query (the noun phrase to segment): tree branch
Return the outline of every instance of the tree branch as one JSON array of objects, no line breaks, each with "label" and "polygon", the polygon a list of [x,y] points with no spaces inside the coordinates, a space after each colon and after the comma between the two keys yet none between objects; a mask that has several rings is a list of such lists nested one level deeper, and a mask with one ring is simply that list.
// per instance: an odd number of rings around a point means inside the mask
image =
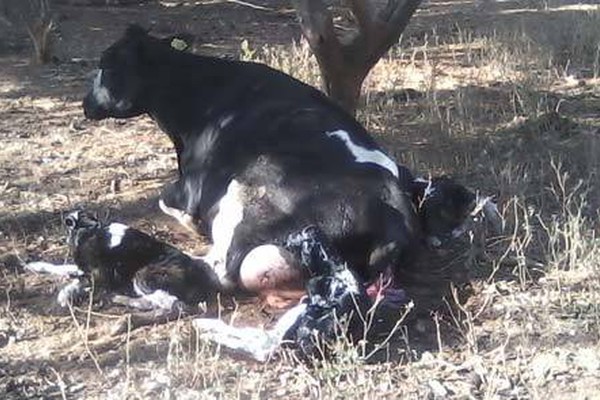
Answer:
[{"label": "tree branch", "polygon": [[346,0],[349,7],[356,20],[358,27],[354,35],[341,38],[336,34],[331,13],[323,0],[293,0],[300,22],[302,30],[318,62],[325,91],[347,110],[355,112],[362,82],[372,68],[391,46],[395,44],[422,0],[387,0],[386,6],[378,10],[374,0]]},{"label": "tree branch", "polygon": [[321,0],[294,0],[294,5],[298,14],[303,32],[309,43],[313,49],[318,51],[322,49],[339,50],[340,42],[335,33],[332,16],[329,10]]},{"label": "tree branch", "polygon": [[357,21],[359,27],[361,32],[367,32],[371,30],[373,21],[373,15],[371,11],[367,0],[348,0],[350,8]]},{"label": "tree branch", "polygon": [[[378,12],[371,25],[369,30],[364,31],[359,34],[360,37],[355,38],[357,45],[366,46],[365,59],[365,63],[372,66],[381,58],[389,48],[395,44],[402,33],[405,29],[414,13],[422,0],[388,0],[386,6]],[[366,44],[358,44],[362,40]]]},{"label": "tree branch", "polygon": [[327,93],[331,93],[330,81],[331,75],[335,73],[332,67],[343,63],[343,51],[341,42],[335,32],[332,15],[327,7],[322,0],[294,0],[294,5],[300,20],[300,24],[304,35],[308,41],[320,67],[323,85]]}]

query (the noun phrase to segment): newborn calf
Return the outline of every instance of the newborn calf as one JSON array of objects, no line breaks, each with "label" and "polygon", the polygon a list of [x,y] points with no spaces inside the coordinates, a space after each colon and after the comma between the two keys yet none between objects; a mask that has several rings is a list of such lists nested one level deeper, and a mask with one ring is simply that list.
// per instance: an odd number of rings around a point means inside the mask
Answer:
[{"label": "newborn calf", "polygon": [[172,246],[162,242],[138,230],[119,223],[104,224],[95,218],[81,211],[76,211],[69,214],[64,221],[68,231],[68,240],[77,268],[64,266],[53,266],[43,263],[30,263],[29,269],[43,272],[60,273],[79,276],[60,291],[58,301],[61,306],[66,306],[68,302],[78,298],[93,285],[96,296],[108,293],[118,293],[129,295],[116,297],[119,302],[139,309],[171,311],[176,306],[196,306],[202,302],[209,301],[215,297],[219,287],[216,275],[205,263],[191,257]]},{"label": "newborn calf", "polygon": [[280,346],[286,346],[295,350],[302,359],[327,357],[332,341],[345,336],[352,344],[364,337],[367,324],[365,322],[367,313],[373,305],[364,287],[344,262],[328,247],[323,235],[315,227],[309,227],[296,234],[291,234],[282,246],[296,255],[311,277],[306,287],[307,295],[300,303],[285,313],[270,330],[249,327],[239,328],[228,325],[217,319],[196,319],[193,324],[203,337],[236,351],[246,354],[259,361],[266,361]]}]

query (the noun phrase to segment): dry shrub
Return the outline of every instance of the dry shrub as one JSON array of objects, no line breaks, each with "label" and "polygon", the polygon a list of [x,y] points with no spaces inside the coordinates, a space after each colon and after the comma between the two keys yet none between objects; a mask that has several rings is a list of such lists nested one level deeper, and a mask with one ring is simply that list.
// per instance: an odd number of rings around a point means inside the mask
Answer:
[{"label": "dry shrub", "polygon": [[257,49],[253,48],[247,40],[241,41],[240,52],[240,59],[244,61],[251,61],[263,63],[288,74],[303,82],[318,88],[320,84],[320,74],[316,60],[311,51],[308,42],[303,38],[298,42],[294,42],[288,46],[275,46],[265,45]]},{"label": "dry shrub", "polygon": [[34,63],[41,64],[51,61],[53,53],[53,32],[56,27],[56,23],[52,8],[52,0],[0,0],[0,11],[4,10],[5,20],[9,22],[11,26],[18,28],[24,28],[28,35],[33,45],[33,52],[32,59]]}]

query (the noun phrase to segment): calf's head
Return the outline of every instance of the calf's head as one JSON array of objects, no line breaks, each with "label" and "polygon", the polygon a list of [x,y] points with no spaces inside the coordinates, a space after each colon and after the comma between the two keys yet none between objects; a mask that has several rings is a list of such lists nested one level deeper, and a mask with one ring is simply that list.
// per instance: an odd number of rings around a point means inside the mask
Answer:
[{"label": "calf's head", "polygon": [[438,177],[427,180],[419,179],[414,181],[415,202],[418,207],[418,212],[421,217],[422,224],[428,240],[432,245],[437,246],[447,239],[458,236],[462,232],[460,228],[468,219],[476,204],[476,197],[474,193],[447,177]]},{"label": "calf's head", "polygon": [[99,220],[81,211],[73,211],[66,216],[64,220],[64,224],[67,230],[67,239],[72,251],[76,251],[76,249],[90,237],[98,233],[103,228]]}]

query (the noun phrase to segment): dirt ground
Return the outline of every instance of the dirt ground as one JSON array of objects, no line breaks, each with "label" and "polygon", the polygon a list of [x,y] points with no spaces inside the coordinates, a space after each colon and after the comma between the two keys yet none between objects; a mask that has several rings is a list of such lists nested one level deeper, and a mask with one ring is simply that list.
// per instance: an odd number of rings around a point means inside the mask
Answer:
[{"label": "dirt ground", "polygon": [[[164,1],[125,6],[58,6],[57,60],[46,66],[30,65],[27,35],[0,26],[0,398],[336,398],[340,397],[435,398],[600,398],[600,283],[595,234],[598,204],[598,140],[600,132],[599,41],[600,11],[594,1],[425,1],[402,40],[376,68],[365,84],[365,104],[358,116],[391,154],[423,175],[448,173],[484,194],[495,195],[507,220],[507,234],[477,244],[478,254],[459,260],[467,266],[472,295],[466,303],[420,322],[402,335],[401,357],[380,365],[363,365],[353,357],[314,370],[284,359],[263,366],[206,345],[195,336],[188,319],[111,336],[110,331],[127,311],[116,307],[67,310],[57,308],[54,297],[64,281],[26,272],[22,264],[35,260],[62,263],[69,258],[61,218],[67,211],[81,207],[134,226],[191,252],[204,252],[204,243],[179,227],[157,209],[158,190],[176,177],[176,159],[170,143],[147,116],[125,121],[86,121],[80,105],[99,55],[132,21],[148,27],[158,36],[186,31],[194,35],[193,51],[222,57],[248,56],[240,45],[245,39],[255,51],[249,57],[298,72],[298,77],[314,84],[314,65],[300,43],[300,32],[290,3],[262,0],[249,3],[234,1]],[[277,314],[245,299],[233,314],[246,324],[267,324]],[[428,292],[434,285],[429,280],[413,291]]]}]

